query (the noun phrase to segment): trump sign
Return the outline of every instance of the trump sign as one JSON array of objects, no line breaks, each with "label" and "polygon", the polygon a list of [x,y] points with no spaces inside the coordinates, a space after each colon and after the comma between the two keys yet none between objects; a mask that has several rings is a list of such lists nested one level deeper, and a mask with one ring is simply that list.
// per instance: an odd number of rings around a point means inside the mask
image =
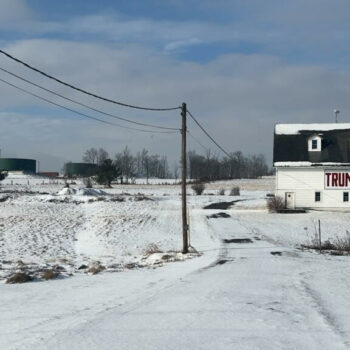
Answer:
[{"label": "trump sign", "polygon": [[348,171],[340,171],[328,170],[326,171],[325,172],[325,189],[350,189],[350,170]]}]

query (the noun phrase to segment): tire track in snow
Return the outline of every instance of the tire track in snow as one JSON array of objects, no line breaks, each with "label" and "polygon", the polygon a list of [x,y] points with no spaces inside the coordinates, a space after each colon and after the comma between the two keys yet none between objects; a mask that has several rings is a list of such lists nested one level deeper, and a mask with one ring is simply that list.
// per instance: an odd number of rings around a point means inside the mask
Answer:
[{"label": "tire track in snow", "polygon": [[327,308],[322,299],[320,295],[313,289],[312,289],[310,285],[306,280],[309,279],[312,272],[307,273],[300,273],[301,277],[300,282],[300,286],[301,292],[305,298],[309,300],[311,305],[312,305],[314,310],[318,313],[330,330],[337,336],[339,340],[344,346],[348,347],[350,346],[350,342],[347,338],[348,333],[342,330],[341,327],[337,321],[336,316]]}]

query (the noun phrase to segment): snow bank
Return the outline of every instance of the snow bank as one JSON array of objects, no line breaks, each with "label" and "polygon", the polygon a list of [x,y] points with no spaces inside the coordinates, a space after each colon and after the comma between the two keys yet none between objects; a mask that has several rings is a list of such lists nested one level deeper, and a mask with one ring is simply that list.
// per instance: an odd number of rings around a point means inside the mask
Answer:
[{"label": "snow bank", "polygon": [[57,193],[59,195],[68,195],[87,196],[101,196],[108,195],[106,192],[100,189],[88,188],[82,188],[76,189],[69,187],[68,188],[64,188]]},{"label": "snow bank", "polygon": [[341,130],[350,129],[350,123],[313,123],[309,124],[276,124],[275,127],[275,134],[278,135],[296,135],[300,133],[302,131],[313,131],[317,132],[320,131]]}]

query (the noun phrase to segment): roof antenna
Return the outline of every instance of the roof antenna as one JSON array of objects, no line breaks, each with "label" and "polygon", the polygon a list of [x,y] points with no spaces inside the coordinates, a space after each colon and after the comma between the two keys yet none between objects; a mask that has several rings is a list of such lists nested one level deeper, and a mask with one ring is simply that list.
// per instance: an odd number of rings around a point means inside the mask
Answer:
[{"label": "roof antenna", "polygon": [[338,123],[338,114],[341,112],[339,110],[335,109],[333,110],[335,117],[335,123]]}]

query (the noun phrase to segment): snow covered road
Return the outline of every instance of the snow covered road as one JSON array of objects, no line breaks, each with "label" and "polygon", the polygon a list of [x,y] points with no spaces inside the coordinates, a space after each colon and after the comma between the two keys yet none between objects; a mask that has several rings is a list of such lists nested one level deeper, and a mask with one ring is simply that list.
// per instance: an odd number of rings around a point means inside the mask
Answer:
[{"label": "snow covered road", "polygon": [[[0,321],[2,325],[0,333],[0,349],[218,349],[346,349],[350,347],[349,282],[345,277],[349,275],[348,257],[332,257],[298,251],[292,246],[278,242],[259,226],[254,229],[254,213],[239,214],[232,211],[232,218],[206,220],[209,226],[205,236],[195,242],[205,254],[201,258],[179,263],[175,263],[153,270],[139,270],[116,274],[104,274],[96,276],[78,276],[70,279],[18,286],[11,286],[11,293],[3,293],[9,286],[1,285]],[[200,218],[207,214],[202,210],[197,210],[193,225],[201,224]],[[229,242],[241,238],[252,240],[246,243]]]}]

